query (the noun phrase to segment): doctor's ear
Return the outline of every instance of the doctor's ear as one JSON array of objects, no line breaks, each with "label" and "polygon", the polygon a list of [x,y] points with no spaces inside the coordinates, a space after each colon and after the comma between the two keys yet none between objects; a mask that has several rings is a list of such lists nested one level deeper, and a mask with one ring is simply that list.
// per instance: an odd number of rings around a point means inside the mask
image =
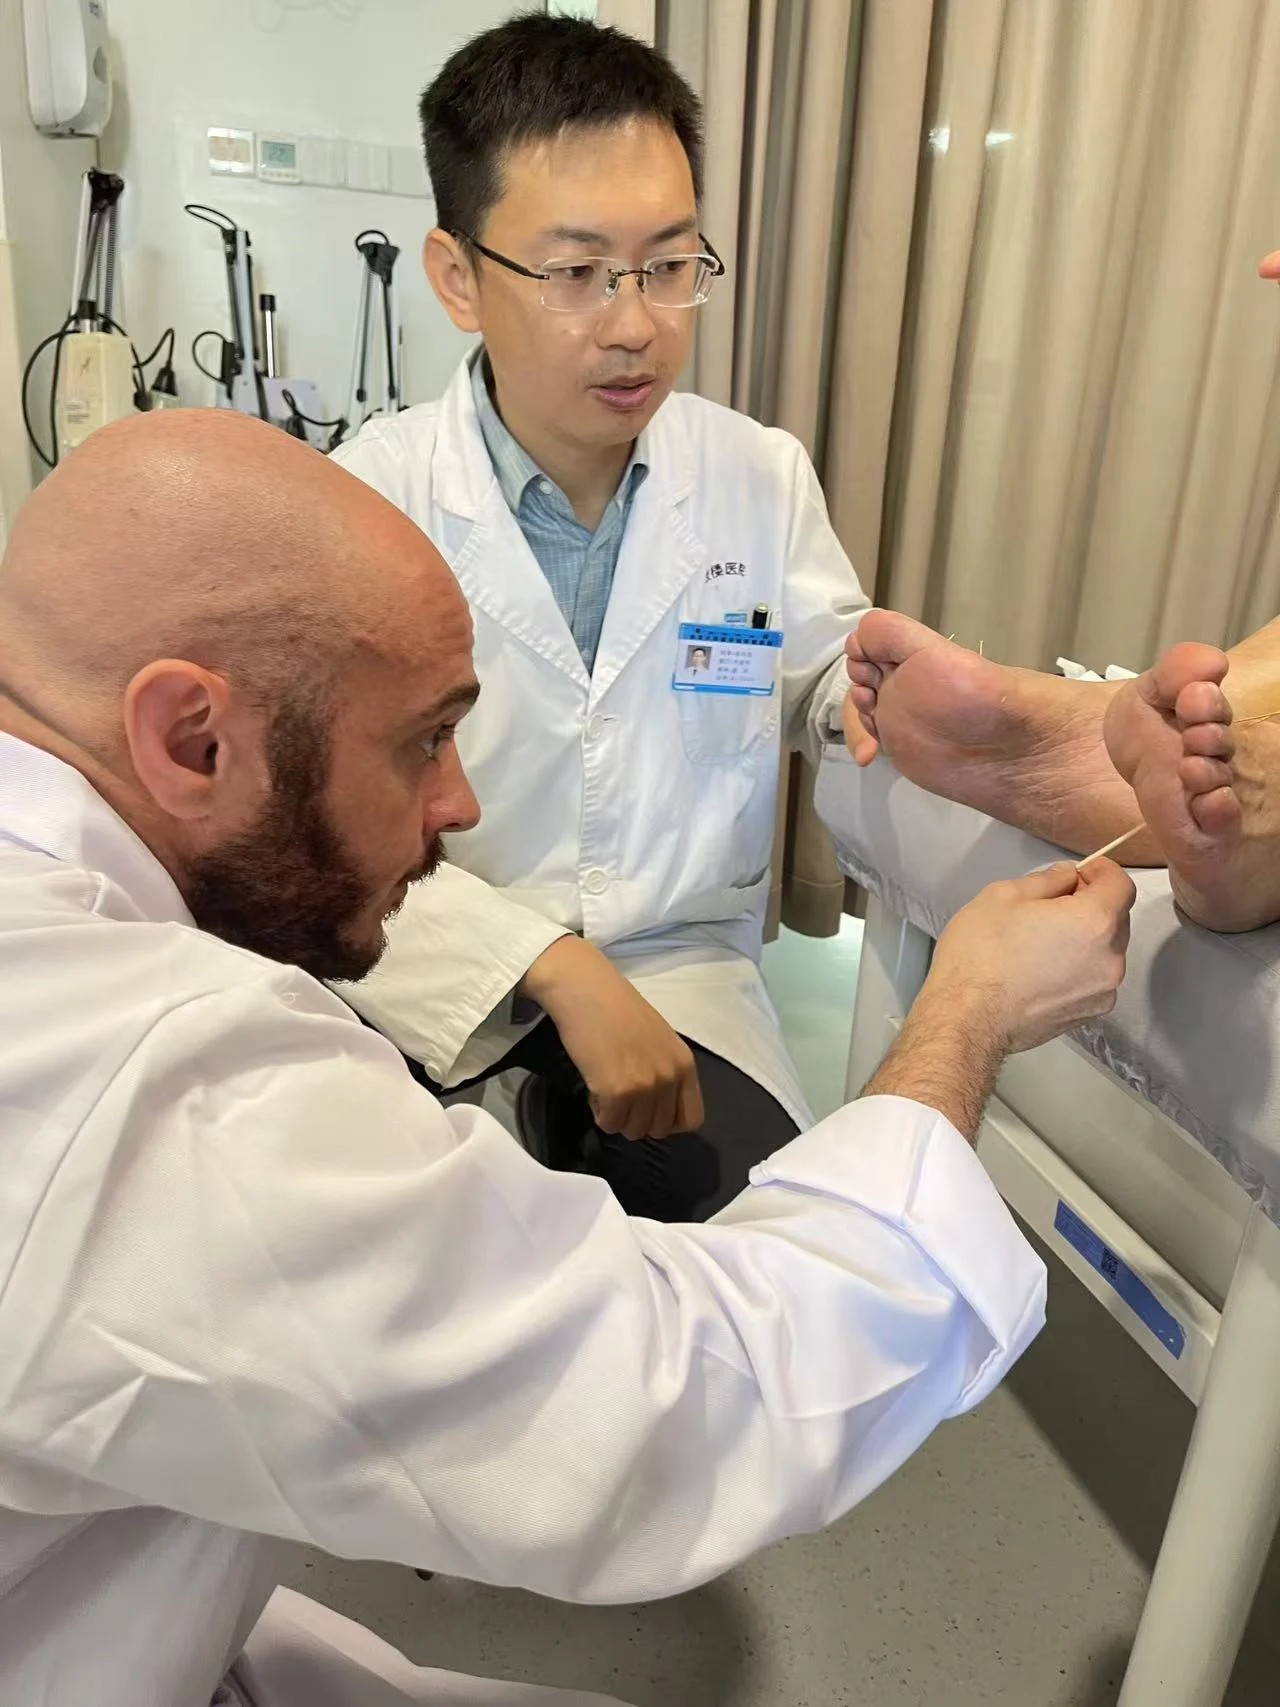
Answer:
[{"label": "doctor's ear", "polygon": [[464,332],[475,333],[481,330],[478,308],[478,293],[473,261],[466,248],[455,236],[437,227],[425,239],[422,258],[424,267],[433,289],[455,325]]},{"label": "doctor's ear", "polygon": [[132,679],[125,691],[124,712],[125,732],[132,763],[138,779],[165,813],[178,820],[193,820],[207,815],[227,786],[230,756],[243,744],[234,731],[230,689],[222,678],[187,661],[162,660],[149,664]]}]

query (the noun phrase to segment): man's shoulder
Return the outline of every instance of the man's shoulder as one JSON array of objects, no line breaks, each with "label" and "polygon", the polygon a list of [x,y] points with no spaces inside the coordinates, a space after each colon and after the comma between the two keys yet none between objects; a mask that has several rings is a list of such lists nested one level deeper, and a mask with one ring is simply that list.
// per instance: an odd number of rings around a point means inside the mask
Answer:
[{"label": "man's shoulder", "polygon": [[102,875],[29,854],[25,860],[0,860],[0,1083],[15,1107],[42,1108],[57,1085],[57,1116],[38,1121],[25,1135],[29,1185],[35,1194],[57,1172],[76,1134],[89,1130],[100,1108],[119,1130],[154,1132],[159,1110],[183,1103],[203,1125],[215,1120],[210,1090],[221,1081],[260,1074],[255,1096],[295,1062],[321,1056],[340,1065],[361,1049],[363,1027],[347,1005],[301,970],[265,959],[175,919],[142,919]]},{"label": "man's shoulder", "polygon": [[[224,1011],[230,1024],[240,1031],[247,1013],[278,1015],[281,1019],[319,1013],[344,1020],[353,1019],[352,1010],[317,979],[297,966],[276,961],[192,925],[150,927],[169,936],[167,948],[162,951],[157,943],[135,945],[140,971],[161,951],[177,966],[172,986],[175,1007],[196,1003]],[[128,931],[147,929],[126,921],[119,928]],[[123,955],[127,945],[119,943]]]},{"label": "man's shoulder", "polygon": [[665,405],[672,413],[673,425],[684,430],[701,453],[719,458],[726,454],[749,458],[763,469],[792,471],[798,460],[808,459],[804,447],[792,434],[780,428],[767,426],[743,412],[690,392],[675,392]]},{"label": "man's shoulder", "polygon": [[227,999],[230,1009],[322,1009],[343,1016],[351,1011],[319,982],[295,966],[275,961],[197,927],[190,919],[138,917],[134,901],[99,871],[59,861],[36,850],[0,846],[0,956],[31,994],[65,988],[66,965],[77,966],[78,1005],[95,1011],[99,996],[112,1012],[112,1023],[125,1031],[130,1014],[141,1030],[157,1022],[165,1013],[208,999]]},{"label": "man's shoulder", "polygon": [[736,512],[763,521],[790,514],[812,474],[806,450],[794,436],[781,429],[767,426],[739,411],[691,393],[676,393],[671,396],[666,454],[686,463],[694,490],[716,507],[729,504]]}]

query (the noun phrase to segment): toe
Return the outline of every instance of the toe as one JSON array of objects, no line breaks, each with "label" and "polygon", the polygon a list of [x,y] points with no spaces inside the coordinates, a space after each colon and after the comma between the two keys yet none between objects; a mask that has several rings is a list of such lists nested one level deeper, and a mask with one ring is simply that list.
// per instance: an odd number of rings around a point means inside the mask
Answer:
[{"label": "toe", "polygon": [[1175,712],[1182,725],[1229,725],[1233,718],[1232,708],[1224,692],[1215,682],[1208,680],[1196,680],[1183,688],[1176,698]]},{"label": "toe", "polygon": [[1209,792],[1192,796],[1188,801],[1188,810],[1200,829],[1207,835],[1222,837],[1238,831],[1242,823],[1242,810],[1238,797],[1231,788],[1222,787]]},{"label": "toe", "polygon": [[1229,663],[1225,653],[1218,648],[1194,642],[1188,642],[1173,647],[1163,655],[1152,670],[1141,679],[1142,695],[1161,710],[1172,711],[1182,693],[1194,683],[1219,684],[1227,674]]},{"label": "toe", "polygon": [[1182,759],[1179,765],[1179,776],[1185,790],[1191,796],[1205,795],[1220,789],[1232,787],[1233,778],[1231,768],[1227,763],[1215,758],[1189,756]]},{"label": "toe", "polygon": [[846,742],[849,750],[859,765],[865,767],[879,754],[879,743],[873,717],[858,710],[851,692],[842,709],[842,718]]},{"label": "toe", "polygon": [[1236,750],[1236,740],[1233,730],[1227,725],[1217,722],[1187,724],[1182,733],[1183,751],[1185,755],[1217,759],[1228,761],[1234,757]]},{"label": "toe", "polygon": [[847,667],[851,683],[858,689],[874,693],[880,686],[883,680],[883,671],[877,666],[867,661],[860,661],[850,656]]},{"label": "toe", "polygon": [[876,609],[869,611],[863,616],[856,631],[856,639],[863,658],[870,663],[883,667],[896,665],[925,648],[946,644],[937,633],[923,624],[896,612]]}]

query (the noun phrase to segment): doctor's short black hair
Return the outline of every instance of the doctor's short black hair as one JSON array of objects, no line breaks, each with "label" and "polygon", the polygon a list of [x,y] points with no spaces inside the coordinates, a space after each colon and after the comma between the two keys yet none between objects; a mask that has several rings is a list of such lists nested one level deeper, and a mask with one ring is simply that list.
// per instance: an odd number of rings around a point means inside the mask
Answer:
[{"label": "doctor's short black hair", "polygon": [[580,19],[529,13],[480,34],[456,51],[422,95],[419,109],[425,156],[436,204],[436,224],[448,231],[480,236],[485,219],[502,194],[502,162],[507,149],[554,136],[566,128],[601,128],[635,117],[650,118],[670,128],[686,150],[699,203],[703,185],[703,117],[700,99],[665,56],[624,32]]}]

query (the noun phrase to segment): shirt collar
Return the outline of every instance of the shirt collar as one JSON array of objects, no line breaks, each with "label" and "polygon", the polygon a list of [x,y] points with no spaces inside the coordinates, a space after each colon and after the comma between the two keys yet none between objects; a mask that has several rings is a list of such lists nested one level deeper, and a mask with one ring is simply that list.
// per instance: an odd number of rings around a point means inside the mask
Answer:
[{"label": "shirt collar", "polygon": [[[505,501],[513,514],[518,514],[525,495],[531,485],[548,478],[514,437],[501,419],[491,395],[489,380],[490,366],[482,345],[471,358],[471,381],[481,433]],[[620,497],[624,511],[649,473],[647,430],[637,440],[615,496]]]},{"label": "shirt collar", "polygon": [[77,770],[42,749],[0,731],[0,843],[7,841],[41,852],[66,865],[100,874],[122,891],[143,919],[156,922],[194,923],[173,879],[148,847]]}]

